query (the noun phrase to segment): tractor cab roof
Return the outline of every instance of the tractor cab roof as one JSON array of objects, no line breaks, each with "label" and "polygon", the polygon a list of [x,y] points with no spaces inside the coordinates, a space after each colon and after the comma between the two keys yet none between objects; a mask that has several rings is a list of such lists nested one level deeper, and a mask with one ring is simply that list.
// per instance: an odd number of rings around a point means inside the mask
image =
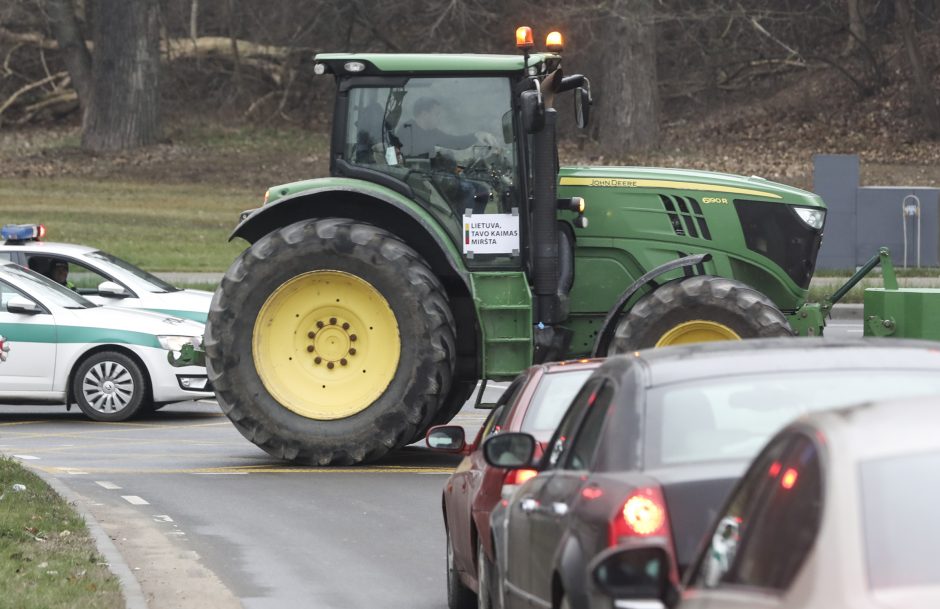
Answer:
[{"label": "tractor cab roof", "polygon": [[389,74],[412,75],[427,73],[465,73],[508,74],[521,72],[525,67],[530,67],[530,75],[545,74],[556,65],[561,55],[550,53],[534,53],[529,55],[527,66],[524,55],[465,54],[394,54],[372,53],[320,53],[315,56],[315,69],[318,74],[329,73],[339,76],[356,74],[369,75]]}]

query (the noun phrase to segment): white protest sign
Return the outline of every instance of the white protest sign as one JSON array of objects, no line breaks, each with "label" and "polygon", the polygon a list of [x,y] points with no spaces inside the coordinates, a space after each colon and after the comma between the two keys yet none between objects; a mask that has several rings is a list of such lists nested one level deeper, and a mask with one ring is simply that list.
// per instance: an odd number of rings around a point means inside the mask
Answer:
[{"label": "white protest sign", "polygon": [[482,254],[505,254],[518,255],[520,249],[519,216],[512,214],[475,214],[463,216],[463,254],[477,255]]}]

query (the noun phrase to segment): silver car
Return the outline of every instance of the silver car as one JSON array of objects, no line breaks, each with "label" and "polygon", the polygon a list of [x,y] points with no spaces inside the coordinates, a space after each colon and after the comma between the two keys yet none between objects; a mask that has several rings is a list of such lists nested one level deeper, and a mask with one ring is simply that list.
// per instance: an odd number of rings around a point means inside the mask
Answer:
[{"label": "silver car", "polygon": [[937,522],[940,502],[940,399],[922,398],[905,402],[884,402],[820,412],[802,418],[774,437],[749,469],[718,516],[680,590],[668,581],[668,553],[661,540],[649,539],[605,551],[592,562],[592,607],[696,609],[710,608],[843,609],[935,609],[940,606],[940,527]]}]

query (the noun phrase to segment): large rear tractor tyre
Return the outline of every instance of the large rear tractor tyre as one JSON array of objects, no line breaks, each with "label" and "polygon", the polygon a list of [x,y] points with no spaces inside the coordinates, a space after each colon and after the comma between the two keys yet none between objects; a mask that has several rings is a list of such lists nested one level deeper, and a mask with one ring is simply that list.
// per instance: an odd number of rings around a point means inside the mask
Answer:
[{"label": "large rear tractor tyre", "polygon": [[784,315],[766,296],[742,283],[726,278],[710,276],[697,276],[670,282],[641,298],[618,323],[609,353],[621,353],[646,348],[715,341],[790,336],[794,334]]},{"label": "large rear tractor tyre", "polygon": [[412,441],[432,422],[451,386],[455,362],[455,324],[443,287],[420,256],[395,236],[372,225],[336,218],[302,221],[270,233],[247,249],[227,272],[213,298],[206,328],[207,369],[221,408],[245,437],[277,458],[321,465],[348,465],[373,460]]}]

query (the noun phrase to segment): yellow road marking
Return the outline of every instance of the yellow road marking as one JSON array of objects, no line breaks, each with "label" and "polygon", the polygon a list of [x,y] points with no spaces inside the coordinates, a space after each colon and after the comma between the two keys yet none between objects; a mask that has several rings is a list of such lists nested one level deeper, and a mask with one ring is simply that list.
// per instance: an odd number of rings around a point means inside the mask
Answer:
[{"label": "yellow road marking", "polygon": [[[257,466],[227,466],[211,468],[141,468],[137,469],[101,468],[93,468],[83,467],[81,471],[91,474],[194,474],[217,473],[247,473],[294,474],[353,474],[376,473],[453,473],[453,468],[418,467],[398,466],[358,467],[303,467],[259,465]],[[50,474],[68,473],[72,468],[64,467],[37,466],[36,468]]]},{"label": "yellow road marking", "polygon": [[780,195],[770,192],[724,185],[665,180],[651,179],[636,179],[612,177],[565,177],[560,179],[560,186],[581,186],[619,188],[658,188],[677,189],[708,192],[723,192],[777,199],[782,199]]}]

